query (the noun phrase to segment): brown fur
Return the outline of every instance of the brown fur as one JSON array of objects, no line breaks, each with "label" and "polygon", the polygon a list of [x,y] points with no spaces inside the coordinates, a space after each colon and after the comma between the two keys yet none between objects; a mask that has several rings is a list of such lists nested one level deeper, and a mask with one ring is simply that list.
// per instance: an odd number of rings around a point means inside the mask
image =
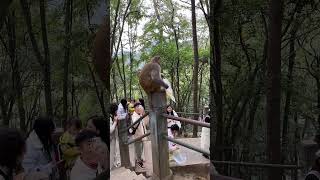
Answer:
[{"label": "brown fur", "polygon": [[140,73],[139,78],[139,82],[141,86],[148,95],[155,92],[159,92],[161,91],[161,87],[168,88],[168,85],[164,83],[162,79],[160,74],[161,72],[160,62],[160,58],[159,56],[155,56],[151,61],[144,66]]}]

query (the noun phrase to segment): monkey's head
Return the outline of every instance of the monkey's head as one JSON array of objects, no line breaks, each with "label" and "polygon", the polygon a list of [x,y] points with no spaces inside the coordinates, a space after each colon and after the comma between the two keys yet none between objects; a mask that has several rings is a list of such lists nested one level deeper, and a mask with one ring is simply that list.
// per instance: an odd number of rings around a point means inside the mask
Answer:
[{"label": "monkey's head", "polygon": [[154,63],[156,63],[160,65],[160,56],[154,56],[151,61]]}]

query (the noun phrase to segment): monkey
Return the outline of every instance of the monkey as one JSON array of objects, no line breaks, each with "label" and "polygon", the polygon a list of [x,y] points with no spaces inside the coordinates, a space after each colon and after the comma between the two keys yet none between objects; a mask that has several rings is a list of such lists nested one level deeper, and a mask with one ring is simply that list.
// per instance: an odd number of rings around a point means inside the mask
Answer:
[{"label": "monkey", "polygon": [[144,91],[146,92],[149,98],[149,103],[151,106],[151,95],[152,93],[164,91],[162,88],[163,87],[166,89],[170,88],[169,87],[169,85],[165,83],[161,77],[160,56],[154,56],[149,63],[145,64],[141,71],[140,70],[139,78],[139,82]]}]

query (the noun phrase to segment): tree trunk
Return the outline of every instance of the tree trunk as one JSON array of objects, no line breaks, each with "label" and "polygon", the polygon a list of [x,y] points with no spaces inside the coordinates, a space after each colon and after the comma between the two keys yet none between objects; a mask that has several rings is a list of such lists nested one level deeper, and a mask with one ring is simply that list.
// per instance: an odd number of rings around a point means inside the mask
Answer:
[{"label": "tree trunk", "polygon": [[[267,131],[267,148],[268,162],[274,164],[279,164],[281,161],[281,153],[280,130],[280,117],[281,85],[280,78],[281,80],[281,34],[282,12],[282,2],[278,0],[272,0],[270,1],[269,38],[268,54],[267,67],[267,80],[266,103],[266,109]],[[277,168],[268,168],[268,180],[281,180],[282,176],[281,169]]]},{"label": "tree trunk", "polygon": [[[123,50],[123,45],[121,41],[121,47],[122,61],[122,65],[123,79],[124,96],[122,97],[126,99],[127,95],[127,91],[125,90],[127,90],[126,83],[127,85],[126,80],[125,67],[125,63],[124,56],[125,58]],[[131,52],[130,54],[130,59],[131,57]]]},{"label": "tree trunk", "polygon": [[287,89],[285,97],[285,102],[284,113],[282,129],[282,149],[283,159],[284,163],[286,159],[286,153],[288,142],[288,137],[289,121],[289,117],[291,109],[292,88],[293,74],[293,68],[296,55],[295,48],[295,44],[297,28],[298,28],[298,24],[297,21],[291,31],[290,35],[289,50],[289,63],[287,75]]},{"label": "tree trunk", "polygon": [[0,29],[2,29],[2,26],[6,16],[11,3],[12,3],[12,0],[2,0],[0,3]]},{"label": "tree trunk", "polygon": [[12,77],[14,78],[13,83],[15,87],[14,88],[16,91],[17,102],[18,110],[20,121],[20,128],[24,133],[26,130],[26,115],[24,106],[23,95],[23,91],[21,82],[21,78],[18,60],[17,61],[16,54],[16,33],[15,29],[16,29],[15,19],[16,19],[14,11],[8,16],[8,27],[9,47],[12,70]]},{"label": "tree trunk", "polygon": [[51,70],[49,50],[47,34],[46,16],[45,1],[46,0],[40,0],[40,12],[41,22],[42,36],[44,51],[44,65],[43,69],[44,73],[44,81],[45,95],[46,103],[47,115],[50,117],[54,116],[53,115],[52,101],[51,90]]},{"label": "tree trunk", "polygon": [[[220,26],[222,13],[221,9],[223,4],[223,0],[210,0],[209,24],[210,42],[210,47],[211,52],[210,57],[211,57],[210,66],[210,90],[212,93],[210,105],[212,108],[215,107],[215,113],[211,112],[210,116],[215,118],[216,122],[215,124],[216,130],[216,135],[215,146],[218,149],[213,153],[213,148],[211,151],[213,156],[217,158],[217,160],[221,160],[223,157],[220,147],[223,146],[223,134],[224,130],[223,119],[223,95],[221,75],[221,56],[220,33]],[[213,131],[210,131],[212,136],[214,136]],[[213,141],[211,141],[211,147],[213,147]],[[213,125],[213,122],[210,123]],[[214,86],[215,82],[215,88]],[[214,79],[214,83],[213,82]]]},{"label": "tree trunk", "polygon": [[40,50],[38,46],[37,41],[33,32],[32,27],[32,23],[30,9],[29,5],[27,1],[28,0],[20,0],[20,3],[22,7],[23,14],[25,18],[27,29],[32,45],[35,56],[42,67],[42,71],[44,83],[46,109],[48,117],[53,115],[52,101],[51,98],[51,92],[50,71],[50,66],[49,51],[47,37],[46,25],[45,14],[45,5],[44,0],[40,0],[40,13],[41,23],[42,37],[45,54],[45,55],[44,59],[41,55]]},{"label": "tree trunk", "polygon": [[63,87],[63,117],[64,125],[68,117],[68,85],[69,69],[70,57],[71,37],[71,33],[72,29],[71,25],[72,19],[72,0],[66,0],[65,3],[66,12],[64,21],[65,25],[65,41],[64,48],[65,52],[64,57],[64,64]]},{"label": "tree trunk", "polygon": [[[317,110],[320,111],[320,79],[319,76],[316,76],[315,79],[316,79],[317,93]],[[320,112],[319,111],[317,120],[318,124],[316,125],[318,125],[317,130],[318,132],[316,133],[320,134]],[[316,63],[317,69],[319,72],[320,64],[320,58],[316,57]]]},{"label": "tree trunk", "polygon": [[[195,4],[195,0],[191,0],[191,4],[192,8],[191,10],[192,14],[192,26],[193,42],[194,60],[193,79],[193,111],[194,113],[198,113],[198,80],[199,62],[198,48],[197,33],[196,21]],[[193,130],[193,137],[197,137],[198,127],[199,126],[194,125]],[[195,115],[194,118],[196,120],[198,119],[198,115]]]}]

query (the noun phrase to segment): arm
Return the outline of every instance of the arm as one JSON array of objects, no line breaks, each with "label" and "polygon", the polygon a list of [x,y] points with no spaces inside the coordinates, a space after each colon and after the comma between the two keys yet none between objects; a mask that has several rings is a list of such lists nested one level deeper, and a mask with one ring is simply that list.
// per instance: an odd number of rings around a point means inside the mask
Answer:
[{"label": "arm", "polygon": [[111,117],[110,120],[110,134],[111,134],[115,131],[117,123],[112,121]]},{"label": "arm", "polygon": [[170,87],[161,79],[160,75],[160,71],[156,69],[155,69],[151,71],[151,78],[152,82],[157,84],[165,88],[166,89]]}]

